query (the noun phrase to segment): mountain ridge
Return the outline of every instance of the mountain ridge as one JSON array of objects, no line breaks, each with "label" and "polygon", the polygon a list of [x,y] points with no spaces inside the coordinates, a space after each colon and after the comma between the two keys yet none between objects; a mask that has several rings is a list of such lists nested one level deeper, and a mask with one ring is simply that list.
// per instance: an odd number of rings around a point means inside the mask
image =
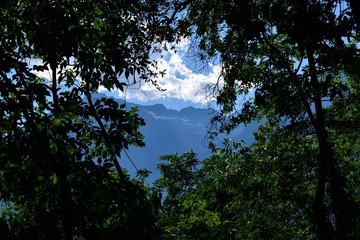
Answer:
[{"label": "mountain ridge", "polygon": [[[208,108],[197,108],[190,106],[179,110],[169,109],[160,103],[152,105],[141,105],[106,96],[105,94],[98,93],[93,95],[93,99],[98,99],[103,97],[112,98],[120,104],[126,103],[126,110],[137,106],[139,116],[144,119],[146,125],[140,128],[140,131],[144,136],[145,147],[139,148],[131,145],[124,155],[124,152],[120,161],[121,166],[128,170],[129,174],[133,177],[136,177],[135,165],[137,169],[146,169],[152,172],[147,182],[151,183],[160,176],[156,168],[160,162],[159,157],[163,155],[167,155],[176,153],[181,154],[187,151],[193,150],[197,154],[199,159],[202,160],[213,154],[207,146],[206,139],[208,133],[210,121],[212,117],[216,113],[214,109]],[[221,145],[221,140],[225,137],[232,138],[236,141],[241,135],[245,135],[252,136],[253,127],[244,127],[236,130],[229,136],[221,135],[216,143]],[[126,159],[128,155],[131,159]]]}]

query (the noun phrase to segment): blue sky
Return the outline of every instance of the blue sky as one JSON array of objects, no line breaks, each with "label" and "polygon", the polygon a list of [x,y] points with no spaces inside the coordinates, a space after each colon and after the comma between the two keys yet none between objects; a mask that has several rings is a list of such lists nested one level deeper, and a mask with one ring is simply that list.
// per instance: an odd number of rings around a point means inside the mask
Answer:
[{"label": "blue sky", "polygon": [[213,99],[210,97],[206,88],[210,84],[216,84],[220,74],[220,64],[199,62],[191,50],[191,43],[189,39],[185,39],[175,45],[177,51],[169,50],[162,53],[153,54],[152,58],[158,62],[158,66],[160,70],[166,69],[166,73],[163,77],[159,77],[157,80],[160,86],[167,90],[162,92],[158,91],[151,83],[143,83],[127,87],[125,92],[117,91],[109,92],[101,88],[99,90],[104,93],[115,98],[125,99],[126,101],[144,105],[148,105],[161,103],[169,109],[181,109],[189,106],[193,106],[198,108],[202,107],[206,107],[210,104],[214,105]]},{"label": "blue sky", "polygon": [[[189,39],[184,39],[175,45],[176,51],[170,49],[161,53],[154,53],[151,58],[157,61],[159,70],[166,70],[165,76],[156,79],[162,89],[166,89],[166,91],[158,91],[155,86],[150,83],[140,82],[142,83],[130,86],[123,92],[118,90],[110,92],[103,88],[100,88],[99,91],[111,97],[127,100],[126,101],[143,105],[150,105],[160,103],[169,109],[174,109],[179,110],[186,107],[191,106],[198,108],[203,108],[209,105],[214,106],[214,100],[206,89],[210,85],[217,84],[221,69],[219,63],[204,62],[200,62],[196,56]],[[37,75],[46,79],[51,79],[51,71],[44,71],[42,72],[33,72]],[[38,59],[29,59],[29,65],[36,65],[42,64],[42,60]],[[124,78],[119,81],[126,81]]]}]

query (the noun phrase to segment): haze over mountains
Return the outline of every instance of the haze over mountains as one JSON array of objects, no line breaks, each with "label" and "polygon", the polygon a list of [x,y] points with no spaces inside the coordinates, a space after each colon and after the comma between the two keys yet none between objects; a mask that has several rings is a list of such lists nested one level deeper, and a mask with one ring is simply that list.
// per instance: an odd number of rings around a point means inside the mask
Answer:
[{"label": "haze over mountains", "polygon": [[[212,152],[207,148],[209,141],[206,137],[209,128],[210,120],[214,113],[214,109],[196,108],[190,106],[180,110],[167,109],[163,104],[157,104],[148,106],[135,104],[127,102],[125,107],[129,110],[132,107],[138,107],[139,114],[147,124],[140,129],[145,138],[144,139],[146,146],[141,148],[131,146],[127,152],[131,159],[138,169],[149,169],[152,173],[148,179],[149,184],[159,177],[156,167],[160,162],[158,156],[177,153],[180,155],[185,152],[191,150],[197,153],[200,160],[204,159],[210,156]],[[217,144],[221,144],[221,138],[227,137],[236,140],[240,137],[247,142],[251,142],[253,138],[252,132],[257,128],[257,124],[251,124],[245,127],[240,127],[229,136],[220,136]],[[120,160],[120,164],[127,169],[132,176],[135,177],[135,168],[124,152]],[[95,94],[93,98],[100,98],[106,96],[102,94]],[[120,103],[124,102],[121,100],[116,100]]]}]

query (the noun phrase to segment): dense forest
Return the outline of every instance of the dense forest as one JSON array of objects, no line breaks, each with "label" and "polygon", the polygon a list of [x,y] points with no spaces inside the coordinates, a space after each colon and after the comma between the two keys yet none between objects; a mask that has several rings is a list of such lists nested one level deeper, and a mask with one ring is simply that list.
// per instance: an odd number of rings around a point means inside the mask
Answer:
[{"label": "dense forest", "polygon": [[[102,0],[10,0],[0,2],[0,239],[304,239],[360,239],[360,54],[359,45],[360,23],[360,3],[355,0],[137,0],[130,1]],[[208,87],[209,94],[215,97],[220,110],[212,120],[210,139],[221,133],[230,133],[240,125],[258,121],[262,124],[254,134],[255,142],[250,146],[228,140],[220,147],[210,143],[213,155],[207,159],[199,159],[194,151],[162,156],[158,167],[162,176],[150,187],[144,180],[149,172],[139,171],[139,178],[132,179],[120,165],[122,150],[132,146],[143,146],[143,136],[138,129],[146,123],[138,115],[136,108],[127,111],[124,104],[119,104],[109,98],[94,99],[92,95],[102,89],[124,91],[125,87],[136,82],[149,82],[160,91],[164,91],[157,81],[165,73],[151,57],[153,53],[170,50],[184,37],[191,40],[194,59],[206,62],[216,59],[222,64],[218,84]]]}]

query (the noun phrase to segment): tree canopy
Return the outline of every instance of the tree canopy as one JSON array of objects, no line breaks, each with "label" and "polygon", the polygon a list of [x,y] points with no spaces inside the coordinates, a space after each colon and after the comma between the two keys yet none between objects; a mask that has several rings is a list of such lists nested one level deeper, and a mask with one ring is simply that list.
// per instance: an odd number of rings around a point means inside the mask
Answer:
[{"label": "tree canopy", "polygon": [[145,123],[138,115],[135,109],[128,111],[112,99],[93,99],[92,94],[101,87],[110,90],[122,90],[131,81],[151,81],[156,84],[154,78],[157,74],[156,64],[149,58],[155,44],[165,40],[164,27],[159,21],[159,12],[155,1],[51,1],[11,0],[0,4],[0,56],[0,177],[3,229],[10,239],[119,239],[150,239],[156,232],[149,200],[143,185],[129,178],[118,162],[121,150],[131,145],[143,146],[142,137],[138,129]]},{"label": "tree canopy", "polygon": [[[318,239],[356,239],[358,235],[358,227],[359,197],[356,193],[357,180],[350,176],[358,171],[359,156],[357,151],[358,137],[357,121],[354,112],[358,108],[359,46],[359,6],[357,2],[341,0],[326,1],[316,0],[288,1],[284,0],[262,1],[210,1],[192,0],[179,3],[177,8],[179,12],[175,27],[186,36],[191,38],[197,43],[199,59],[220,58],[222,70],[223,87],[217,85],[213,88],[217,101],[222,108],[218,116],[213,119],[221,123],[220,131],[228,132],[242,124],[246,124],[252,121],[266,119],[267,123],[256,134],[256,142],[251,148],[251,162],[266,158],[267,165],[274,166],[274,171],[286,161],[287,167],[281,170],[286,182],[294,189],[299,179],[310,184],[306,186],[309,194],[305,203],[289,201],[299,211],[308,212],[311,221],[307,221],[315,230]],[[262,220],[272,216],[264,210],[259,212]],[[293,172],[300,175],[293,179]],[[254,197],[259,200],[263,198],[259,195]],[[259,228],[254,228],[252,232],[258,232]],[[280,180],[275,176],[273,183]],[[257,174],[261,174],[260,164]],[[301,196],[301,190],[297,190],[297,194]],[[279,157],[284,160],[278,162]],[[296,221],[291,218],[287,221]]]},{"label": "tree canopy", "polygon": [[[359,156],[359,47],[360,13],[359,3],[354,0],[239,0],[199,0],[73,1],[69,0],[55,1],[10,0],[0,4],[0,164],[1,234],[9,239],[176,239],[357,239],[360,233]],[[144,146],[139,127],[145,124],[134,109],[128,111],[111,98],[94,99],[92,94],[100,89],[123,91],[128,84],[139,81],[151,82],[157,87],[156,77],[164,73],[151,58],[151,53],[160,50],[164,43],[177,41],[184,37],[191,39],[197,50],[196,55],[202,60],[219,59],[222,69],[218,85],[211,88],[220,107],[219,113],[212,121],[221,123],[219,132],[229,132],[241,125],[257,120],[261,123],[252,146],[245,146],[243,142],[225,142],[223,147],[214,147],[214,155],[200,163],[194,152],[164,156],[159,166],[162,176],[156,183],[157,190],[146,187],[143,182],[131,179],[119,164],[120,153],[130,145]],[[160,192],[165,193],[161,202]]]}]

